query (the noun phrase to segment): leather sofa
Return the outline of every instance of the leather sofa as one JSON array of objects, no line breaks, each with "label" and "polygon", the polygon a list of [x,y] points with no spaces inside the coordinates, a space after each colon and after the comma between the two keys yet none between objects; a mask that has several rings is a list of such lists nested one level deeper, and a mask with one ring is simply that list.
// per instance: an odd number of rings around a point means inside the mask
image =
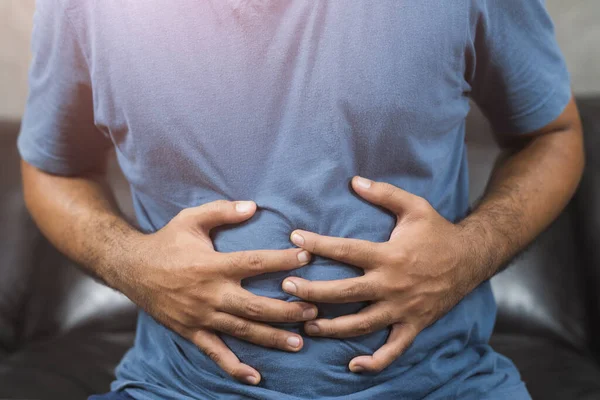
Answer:
[{"label": "leather sofa", "polygon": [[[99,284],[82,273],[52,247],[37,230],[24,207],[19,172],[19,159],[15,146],[18,123],[0,122],[0,399],[84,399],[91,394],[107,391],[117,364],[134,339],[136,309],[124,296]],[[514,260],[511,266],[492,280],[499,308],[498,318],[492,343],[495,348],[515,361],[534,399],[552,400],[600,399],[600,156],[600,99],[579,99],[586,135],[587,163],[585,175],[576,196],[559,218],[536,242]],[[471,199],[476,199],[481,194],[499,150],[491,139],[487,123],[475,110],[469,118],[467,139],[471,173]],[[114,161],[111,165],[111,181],[124,212],[131,217],[132,209],[127,187]]]}]

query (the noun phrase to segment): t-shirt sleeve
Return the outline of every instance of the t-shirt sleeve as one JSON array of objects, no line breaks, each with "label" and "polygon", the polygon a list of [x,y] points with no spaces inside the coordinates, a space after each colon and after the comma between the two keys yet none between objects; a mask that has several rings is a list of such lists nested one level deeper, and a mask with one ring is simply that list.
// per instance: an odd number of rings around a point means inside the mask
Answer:
[{"label": "t-shirt sleeve", "polygon": [[516,134],[533,132],[554,121],[563,111],[571,98],[570,77],[562,54],[556,40],[553,23],[546,9],[544,0],[480,0],[471,13],[471,31],[468,45],[470,57],[467,70],[467,80],[471,87],[470,95],[490,121],[496,132],[500,134]]},{"label": "t-shirt sleeve", "polygon": [[37,0],[32,38],[32,60],[29,72],[29,93],[17,143],[22,158],[27,162],[47,172],[60,175],[75,175],[95,168],[103,164],[112,142],[94,124],[92,88],[86,57],[78,38],[64,10],[57,5],[58,1]]}]

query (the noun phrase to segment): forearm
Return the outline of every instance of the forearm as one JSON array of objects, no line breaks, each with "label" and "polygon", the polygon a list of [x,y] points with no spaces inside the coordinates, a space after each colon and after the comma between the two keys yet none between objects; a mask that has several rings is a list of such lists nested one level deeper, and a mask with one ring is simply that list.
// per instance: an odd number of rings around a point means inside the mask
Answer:
[{"label": "forearm", "polygon": [[511,155],[496,165],[485,193],[473,213],[458,224],[462,229],[463,246],[468,252],[469,265],[477,283],[489,278],[526,246],[552,222],[566,205],[574,193],[579,182],[583,169],[584,160],[581,127],[575,104],[571,103],[560,119],[529,141],[526,146]]},{"label": "forearm", "polygon": [[132,244],[142,234],[129,225],[120,214],[114,197],[102,173],[76,177],[65,177],[48,174],[22,161],[22,172],[26,205],[39,228],[55,247],[90,273],[114,288],[121,290],[123,285],[135,276],[131,270],[134,263],[130,263]]}]

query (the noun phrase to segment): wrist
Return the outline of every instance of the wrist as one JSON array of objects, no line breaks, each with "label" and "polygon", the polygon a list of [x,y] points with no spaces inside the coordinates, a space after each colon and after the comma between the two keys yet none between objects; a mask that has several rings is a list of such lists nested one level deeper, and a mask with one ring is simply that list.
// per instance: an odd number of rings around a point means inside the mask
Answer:
[{"label": "wrist", "polygon": [[502,256],[504,247],[501,241],[496,236],[492,228],[484,221],[480,219],[475,215],[471,215],[455,225],[457,229],[458,256],[460,265],[464,273],[470,281],[471,290],[478,286],[478,285],[494,276],[502,262]]},{"label": "wrist", "polygon": [[92,268],[103,281],[109,286],[127,295],[131,287],[138,281],[140,276],[139,270],[143,264],[143,257],[146,252],[143,249],[147,236],[130,225],[124,220],[119,217],[115,216],[114,220],[108,221],[107,231],[109,234],[103,244],[104,249],[100,250],[101,256],[93,257],[91,261]]}]

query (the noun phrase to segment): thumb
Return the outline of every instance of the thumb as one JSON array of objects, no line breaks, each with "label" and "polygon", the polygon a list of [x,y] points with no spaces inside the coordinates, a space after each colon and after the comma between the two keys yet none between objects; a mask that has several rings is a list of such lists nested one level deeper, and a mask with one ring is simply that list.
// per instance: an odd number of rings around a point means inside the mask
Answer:
[{"label": "thumb", "polygon": [[366,200],[373,204],[386,208],[395,214],[399,217],[420,208],[426,204],[426,200],[418,196],[412,194],[393,185],[383,182],[378,182],[357,176],[352,179],[352,186],[356,193]]},{"label": "thumb", "polygon": [[380,372],[391,364],[407,350],[416,337],[417,333],[413,326],[397,323],[392,325],[391,331],[386,343],[371,356],[359,356],[352,359],[349,365],[350,370],[354,372]]},{"label": "thumb", "polygon": [[210,230],[222,225],[240,223],[250,218],[255,214],[257,207],[253,201],[237,201],[217,200],[200,206],[186,209],[181,212],[181,216],[196,226],[204,232],[208,234]]}]

